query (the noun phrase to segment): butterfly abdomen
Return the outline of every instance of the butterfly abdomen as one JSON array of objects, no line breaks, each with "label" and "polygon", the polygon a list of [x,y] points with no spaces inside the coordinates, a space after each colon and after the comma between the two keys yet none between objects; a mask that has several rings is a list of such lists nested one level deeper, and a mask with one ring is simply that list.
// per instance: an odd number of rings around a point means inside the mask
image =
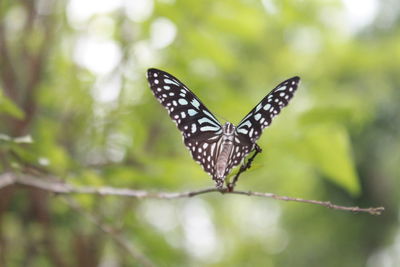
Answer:
[{"label": "butterfly abdomen", "polygon": [[232,152],[233,145],[233,141],[227,140],[228,141],[223,141],[221,144],[221,150],[220,154],[218,156],[216,164],[216,179],[220,179],[225,177],[225,174],[228,163],[228,159],[229,159]]},{"label": "butterfly abdomen", "polygon": [[229,160],[233,151],[234,143],[234,138],[235,126],[228,122],[223,127],[223,134],[221,139],[218,145],[219,145],[217,157],[216,159],[215,170],[213,177],[216,182],[218,188],[223,186],[225,176],[229,173],[230,169],[229,164]]}]

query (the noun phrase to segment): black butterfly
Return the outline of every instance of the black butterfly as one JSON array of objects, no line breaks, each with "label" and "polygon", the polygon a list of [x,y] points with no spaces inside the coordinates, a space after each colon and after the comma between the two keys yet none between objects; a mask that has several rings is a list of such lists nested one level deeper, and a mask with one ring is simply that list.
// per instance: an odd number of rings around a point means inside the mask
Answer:
[{"label": "black butterfly", "polygon": [[263,129],[269,125],[274,117],[278,114],[282,108],[286,106],[296,90],[300,79],[299,77],[293,77],[281,83],[265,97],[260,102],[256,107],[252,109],[236,127],[232,124],[228,122],[222,125],[197,97],[181,82],[173,76],[163,71],[156,69],[149,69],[147,73],[147,77],[151,89],[156,97],[163,106],[167,109],[170,116],[182,133],[184,142],[190,151],[194,160],[201,164],[205,171],[211,175],[216,183],[216,188],[223,189],[224,180],[234,166],[239,165],[246,156],[254,149]]}]

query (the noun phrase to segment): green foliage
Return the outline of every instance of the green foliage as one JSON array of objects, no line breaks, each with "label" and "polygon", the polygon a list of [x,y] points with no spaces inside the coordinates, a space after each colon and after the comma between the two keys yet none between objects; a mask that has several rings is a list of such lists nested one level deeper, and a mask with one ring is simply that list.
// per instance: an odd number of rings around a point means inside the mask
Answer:
[{"label": "green foliage", "polygon": [[[400,231],[397,218],[399,209],[400,115],[400,39],[399,14],[390,1],[381,1],[374,21],[354,30],[351,23],[345,19],[345,7],[341,1],[258,1],[134,0],[122,5],[120,1],[45,1],[2,1],[0,6],[0,168],[2,172],[26,173],[88,187],[110,186],[152,191],[187,191],[213,186],[212,180],[191,158],[175,126],[149,90],[145,76],[146,68],[156,67],[174,74],[196,93],[221,122],[237,123],[278,83],[295,75],[303,78],[298,91],[291,102],[265,131],[258,143],[264,150],[255,160],[252,168],[241,176],[237,186],[241,189],[323,200],[350,206],[386,206],[388,212],[379,217],[340,212],[304,204],[293,204],[263,199],[215,194],[171,201],[85,195],[60,197],[39,190],[16,186],[0,189],[0,252],[0,266],[107,266],[143,266],[142,256],[161,266],[383,266],[383,258],[400,265],[396,256]],[[116,240],[118,235],[138,253],[134,256]]]},{"label": "green foliage", "polygon": [[360,189],[355,169],[353,165],[353,161],[350,149],[349,139],[346,131],[339,125],[316,125],[306,133],[306,143],[310,151],[310,155],[316,166],[326,177],[345,189],[351,194],[356,195],[360,193]]},{"label": "green foliage", "polygon": [[[23,119],[24,116],[24,112],[11,100],[3,94],[3,91],[0,91],[0,113],[2,113],[8,115],[17,119]],[[1,86],[0,89],[2,89]]]}]

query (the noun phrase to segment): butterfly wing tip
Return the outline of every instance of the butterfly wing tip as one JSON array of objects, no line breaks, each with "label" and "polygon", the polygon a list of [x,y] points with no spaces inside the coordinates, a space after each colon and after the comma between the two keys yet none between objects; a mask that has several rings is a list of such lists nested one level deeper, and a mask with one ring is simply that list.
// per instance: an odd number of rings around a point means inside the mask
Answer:
[{"label": "butterfly wing tip", "polygon": [[289,81],[293,81],[297,84],[300,83],[301,78],[299,76],[295,76],[287,80]]},{"label": "butterfly wing tip", "polygon": [[163,72],[155,68],[148,68],[147,71],[146,76],[147,74],[147,78],[153,77],[157,77],[158,75],[162,73]]}]

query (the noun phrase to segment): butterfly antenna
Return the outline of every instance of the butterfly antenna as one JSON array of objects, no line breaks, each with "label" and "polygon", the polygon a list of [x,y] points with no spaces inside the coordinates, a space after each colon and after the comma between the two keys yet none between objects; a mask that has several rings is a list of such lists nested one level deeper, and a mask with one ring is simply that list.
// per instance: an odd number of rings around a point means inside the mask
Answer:
[{"label": "butterfly antenna", "polygon": [[221,124],[223,124],[227,122],[229,122],[226,118],[218,113],[214,113],[214,114],[217,118],[217,119],[221,120]]}]

